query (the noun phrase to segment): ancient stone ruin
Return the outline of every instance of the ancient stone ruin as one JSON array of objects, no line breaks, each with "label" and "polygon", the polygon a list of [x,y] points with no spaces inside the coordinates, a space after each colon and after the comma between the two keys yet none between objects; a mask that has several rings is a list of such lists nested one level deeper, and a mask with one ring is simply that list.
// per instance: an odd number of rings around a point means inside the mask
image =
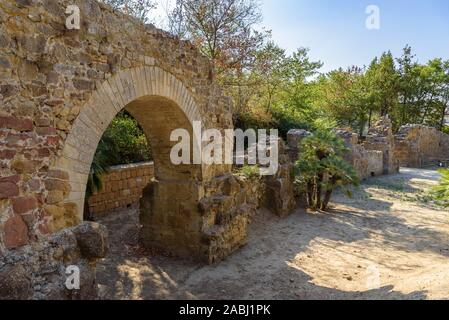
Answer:
[{"label": "ancient stone ruin", "polygon": [[383,117],[369,129],[367,136],[362,139],[356,134],[349,130],[336,129],[335,132],[345,141],[347,146],[351,151],[345,159],[352,163],[360,177],[363,179],[373,176],[377,176],[385,174],[393,174],[399,172],[399,167],[405,167],[422,168],[428,166],[449,165],[449,135],[446,134],[434,128],[421,125],[408,125],[401,127],[397,134],[393,134],[391,120],[387,117]]},{"label": "ancient stone ruin", "polygon": [[2,205],[0,250],[4,252],[39,240],[52,233],[76,225],[82,221],[86,183],[92,159],[102,134],[116,114],[124,108],[136,118],[148,137],[154,151],[155,173],[155,208],[163,208],[163,217],[152,220],[152,228],[164,231],[147,235],[197,258],[209,259],[205,249],[203,235],[209,227],[198,210],[198,203],[203,196],[204,185],[216,177],[231,171],[230,166],[209,166],[205,165],[173,166],[168,155],[173,144],[168,137],[174,128],[184,128],[192,132],[192,121],[201,121],[204,128],[230,128],[232,119],[231,106],[214,82],[209,61],[198,53],[190,43],[181,41],[162,31],[141,24],[94,1],[74,1],[81,9],[83,27],[79,30],[67,30],[65,10],[73,1],[9,1],[2,1],[0,9],[2,51],[1,96],[1,136],[2,168],[1,192]]},{"label": "ancient stone ruin", "polygon": [[[0,218],[0,298],[70,298],[62,287],[63,269],[71,264],[83,266],[93,275],[94,261],[105,254],[107,240],[104,230],[82,223],[87,179],[98,142],[111,121],[120,110],[125,109],[136,118],[149,140],[154,156],[154,180],[143,193],[141,219],[143,226],[140,236],[144,244],[178,255],[210,263],[222,259],[246,242],[247,225],[257,207],[269,202],[275,213],[285,216],[294,206],[292,179],[287,156],[283,156],[280,171],[276,176],[258,183],[234,176],[230,165],[172,165],[169,156],[174,143],[169,140],[173,129],[184,128],[193,136],[192,122],[200,120],[204,130],[210,128],[224,129],[232,128],[232,105],[216,84],[210,62],[198,52],[192,44],[151,26],[146,26],[93,0],[29,0],[25,1],[5,0],[0,2]],[[75,4],[81,9],[82,25],[80,30],[66,30],[66,7]],[[85,246],[84,237],[95,240]],[[82,298],[93,296],[89,293],[80,293]],[[32,276],[22,279],[32,269]],[[97,230],[88,233],[84,228]],[[90,199],[93,206],[98,199]],[[269,194],[269,201],[265,197],[260,194]],[[112,184],[112,190],[121,188]]]},{"label": "ancient stone ruin", "polygon": [[[107,254],[107,230],[94,223],[83,222],[86,185],[92,161],[100,138],[117,113],[125,109],[136,118],[149,140],[154,156],[154,167],[148,175],[125,169],[108,177],[106,190],[89,201],[91,206],[106,209],[127,204],[140,198],[142,227],[140,237],[146,246],[208,263],[218,262],[246,243],[248,224],[258,208],[264,206],[283,218],[296,207],[292,176],[293,162],[298,153],[298,142],[309,133],[298,130],[290,132],[288,146],[280,142],[280,166],[276,175],[268,177],[247,177],[234,173],[231,165],[174,165],[170,160],[170,151],[175,143],[170,141],[170,132],[181,127],[194,136],[193,123],[200,120],[204,129],[215,128],[221,130],[232,128],[232,104],[215,82],[210,62],[189,43],[151,26],[144,25],[93,0],[1,0],[0,8],[0,298],[43,299],[96,298],[95,261]],[[384,119],[371,129],[365,141],[360,141],[352,133],[337,131],[353,150],[349,158],[362,177],[397,172],[399,163],[406,164],[408,154],[412,155],[409,164],[420,165],[434,157],[433,150],[426,144],[437,141],[447,152],[447,137],[431,133],[416,144],[408,141],[428,129],[403,129],[401,137],[393,138],[389,121]],[[69,292],[64,285],[66,268],[71,265],[77,265],[85,273],[83,291]],[[67,30],[65,8],[75,4],[81,9],[82,25],[80,30]]]},{"label": "ancient stone ruin", "polygon": [[393,133],[391,120],[387,117],[383,117],[370,128],[366,137],[362,139],[356,134],[349,130],[345,130],[339,129],[335,130],[336,134],[345,140],[346,146],[352,151],[346,156],[346,160],[353,164],[356,171],[361,179],[387,174],[393,174],[399,172],[399,162],[394,158],[395,140]]},{"label": "ancient stone ruin", "polygon": [[449,155],[449,135],[443,133],[434,128],[421,125],[408,125],[400,128],[399,132],[395,137],[395,149],[394,156],[399,162],[402,167],[415,167],[419,168],[431,165],[438,165],[442,160],[448,165]]}]

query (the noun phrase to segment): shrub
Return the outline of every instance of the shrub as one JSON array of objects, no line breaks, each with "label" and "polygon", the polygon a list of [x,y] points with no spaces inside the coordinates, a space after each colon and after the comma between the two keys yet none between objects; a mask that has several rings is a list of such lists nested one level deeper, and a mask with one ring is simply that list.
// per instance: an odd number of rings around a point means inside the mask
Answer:
[{"label": "shrub", "polygon": [[97,149],[97,153],[107,153],[109,158],[108,163],[110,166],[114,165],[127,164],[139,162],[148,161],[152,159],[151,151],[143,131],[139,126],[136,120],[132,116],[125,112],[120,112],[113,120],[103,135]]},{"label": "shrub", "polygon": [[[334,134],[328,131],[318,131],[306,138],[301,143],[300,152],[300,157],[295,166],[296,182],[299,188],[306,194],[308,207],[314,210],[327,210],[333,192],[338,186],[354,185],[358,185],[359,180],[353,167],[347,162],[343,158],[344,153],[348,151],[343,141]],[[347,189],[348,196],[350,194],[349,188]]]},{"label": "shrub", "polygon": [[445,207],[449,207],[449,169],[440,169],[439,172],[440,172],[442,176],[440,180],[439,185],[435,187],[431,190],[431,194],[435,200],[440,201],[441,201],[443,206]]},{"label": "shrub", "polygon": [[256,165],[245,165],[238,171],[247,178],[250,178],[259,177],[260,175],[259,167]]}]

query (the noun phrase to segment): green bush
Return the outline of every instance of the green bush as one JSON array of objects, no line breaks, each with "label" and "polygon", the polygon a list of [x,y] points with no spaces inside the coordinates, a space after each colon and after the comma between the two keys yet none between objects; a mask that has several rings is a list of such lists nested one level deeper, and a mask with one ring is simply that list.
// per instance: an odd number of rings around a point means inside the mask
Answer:
[{"label": "green bush", "polygon": [[145,135],[135,119],[132,116],[125,112],[121,112],[113,120],[103,135],[97,149],[97,154],[107,154],[109,166],[134,163],[146,161],[150,161],[152,157],[151,151]]},{"label": "green bush", "polygon": [[440,180],[439,185],[433,188],[431,192],[431,194],[435,200],[440,201],[444,207],[449,207],[449,169],[440,169],[439,172],[440,172],[442,176]]},{"label": "green bush", "polygon": [[[348,151],[344,144],[343,140],[339,138],[334,134],[328,131],[316,131],[314,134],[306,138],[301,143],[300,152],[300,157],[295,166],[296,183],[302,192],[306,194],[308,207],[314,210],[327,210],[333,192],[338,186],[354,185],[358,185],[359,180],[353,167],[343,159],[343,155]],[[347,189],[348,196],[350,194],[349,188]]]},{"label": "green bush", "polygon": [[238,171],[247,178],[252,178],[261,176],[260,175],[260,171],[258,166],[256,165],[245,165]]}]

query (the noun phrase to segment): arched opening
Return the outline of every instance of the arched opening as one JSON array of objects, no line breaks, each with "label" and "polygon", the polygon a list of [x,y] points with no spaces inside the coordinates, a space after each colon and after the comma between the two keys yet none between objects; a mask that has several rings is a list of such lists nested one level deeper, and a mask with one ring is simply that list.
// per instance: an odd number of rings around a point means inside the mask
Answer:
[{"label": "arched opening", "polygon": [[69,175],[70,188],[64,201],[64,206],[71,208],[71,214],[76,215],[78,221],[83,220],[86,186],[93,158],[99,142],[104,132],[118,112],[124,109],[137,120],[144,132],[151,146],[155,166],[153,188],[147,195],[148,205],[145,211],[141,212],[141,239],[146,246],[154,247],[182,256],[196,257],[200,259],[207,255],[207,247],[201,242],[201,217],[198,211],[198,203],[201,197],[202,165],[174,165],[170,159],[171,148],[178,142],[169,141],[172,130],[183,128],[193,136],[193,122],[201,119],[195,101],[183,84],[170,74],[156,67],[142,67],[137,69],[122,71],[99,86],[76,120],[70,133],[67,138],[62,154],[55,163],[55,169],[66,171]]},{"label": "arched opening", "polygon": [[142,194],[142,189],[154,178],[154,166],[151,148],[146,136],[136,119],[124,109],[118,113],[104,133],[98,145],[91,167],[86,189],[84,213],[83,219],[96,221],[112,211],[118,209],[135,207]]}]

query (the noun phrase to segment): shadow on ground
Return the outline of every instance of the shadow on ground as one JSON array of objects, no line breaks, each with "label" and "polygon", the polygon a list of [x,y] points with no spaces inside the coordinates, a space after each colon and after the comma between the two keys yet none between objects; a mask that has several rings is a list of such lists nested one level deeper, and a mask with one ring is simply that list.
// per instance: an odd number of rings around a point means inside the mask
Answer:
[{"label": "shadow on ground", "polygon": [[[444,212],[432,211],[432,215],[426,216],[427,211],[420,212],[416,207],[398,206],[394,199],[380,199],[365,196],[374,183],[369,180],[352,199],[346,199],[337,194],[333,210],[328,213],[307,213],[300,210],[286,219],[280,219],[264,210],[253,221],[247,245],[223,262],[210,266],[203,266],[193,262],[160,256],[142,255],[137,243],[137,207],[115,212],[99,220],[109,228],[112,249],[110,257],[102,261],[98,267],[98,279],[105,299],[394,299],[424,299],[428,297],[427,287],[400,293],[393,284],[383,283],[374,289],[364,288],[362,273],[367,265],[374,264],[384,269],[398,273],[420,268],[420,264],[412,259],[413,254],[428,256],[438,255],[442,259],[449,257],[449,232],[445,232],[446,221]],[[386,184],[407,183],[411,178],[437,179],[434,173],[425,171],[417,174],[409,171],[391,178],[386,182],[379,178],[379,188]],[[346,269],[357,268],[351,260],[359,262],[360,271],[351,276]],[[383,261],[376,254],[383,251],[388,253]],[[313,275],[317,267],[322,279]],[[406,192],[414,192],[415,187],[405,188]]]}]

